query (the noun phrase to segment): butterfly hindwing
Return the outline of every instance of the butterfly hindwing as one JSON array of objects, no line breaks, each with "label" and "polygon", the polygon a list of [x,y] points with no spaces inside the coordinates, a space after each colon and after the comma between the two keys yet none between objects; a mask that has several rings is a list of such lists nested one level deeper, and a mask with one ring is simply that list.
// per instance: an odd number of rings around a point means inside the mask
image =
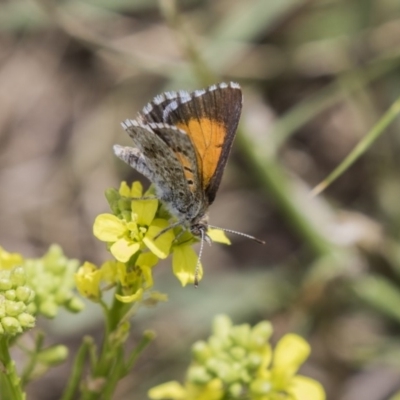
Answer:
[{"label": "butterfly hindwing", "polygon": [[201,185],[197,162],[196,153],[191,140],[185,131],[173,126],[163,123],[149,123],[148,126],[154,131],[157,136],[161,138],[166,145],[172,150],[182,167],[188,188],[193,195],[198,199],[201,195],[202,186]]},{"label": "butterfly hindwing", "polygon": [[192,194],[188,189],[184,172],[182,165],[173,152],[164,142],[148,125],[144,125],[134,120],[126,120],[122,125],[133,141],[135,148],[117,146],[116,151],[116,155],[136,169],[148,178],[154,184],[162,199],[167,202],[173,202],[180,209],[190,202]]}]

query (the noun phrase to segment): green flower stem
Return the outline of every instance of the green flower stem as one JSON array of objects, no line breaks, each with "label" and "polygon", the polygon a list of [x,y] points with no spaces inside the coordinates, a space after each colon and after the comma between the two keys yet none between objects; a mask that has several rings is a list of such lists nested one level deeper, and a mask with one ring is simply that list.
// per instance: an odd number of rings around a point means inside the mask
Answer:
[{"label": "green flower stem", "polygon": [[132,303],[124,303],[115,298],[114,297],[113,303],[110,309],[107,317],[108,319],[108,325],[110,332],[114,331],[123,320],[126,315],[131,309],[133,305]]},{"label": "green flower stem", "polygon": [[9,339],[5,336],[0,336],[0,364],[1,388],[2,388],[1,393],[3,400],[25,400],[26,396],[22,388],[21,380],[17,373],[14,362],[11,358],[9,351]]},{"label": "green flower stem", "polygon": [[150,343],[154,339],[155,335],[152,331],[146,331],[143,336],[140,342],[136,347],[131,353],[126,363],[124,365],[124,350],[122,346],[119,346],[117,350],[113,353],[113,357],[117,360],[113,369],[107,379],[106,385],[103,390],[103,395],[104,399],[111,399],[114,392],[115,392],[115,388],[119,381],[130,372],[134,364],[139,356],[142,352]]},{"label": "green flower stem", "polygon": [[90,349],[94,347],[94,343],[92,337],[85,337],[81,346],[75,358],[74,364],[71,373],[68,383],[61,400],[70,400],[75,398],[74,396],[80,383],[82,379],[84,366],[86,361],[87,355]]},{"label": "green flower stem", "polygon": [[139,343],[131,353],[126,363],[124,374],[125,375],[131,370],[135,363],[137,359],[147,346],[153,341],[155,337],[155,333],[152,331],[145,331]]},{"label": "green flower stem", "polygon": [[123,365],[123,347],[119,346],[113,353],[113,367],[110,372],[110,373],[107,377],[107,379],[102,391],[102,397],[104,400],[111,399],[115,391],[115,389],[119,381],[124,374],[123,373],[124,368]]},{"label": "green flower stem", "polygon": [[37,362],[37,356],[41,349],[43,344],[44,339],[44,335],[43,333],[39,333],[36,338],[35,341],[35,346],[34,351],[31,351],[31,356],[29,361],[25,367],[22,374],[21,375],[22,386],[23,386],[29,382],[31,378],[31,376],[36,366]]},{"label": "green flower stem", "polygon": [[[100,378],[104,380],[104,386],[101,387],[101,398],[106,399],[111,397],[120,378],[123,367],[123,349],[122,345],[114,342],[113,335],[118,329],[121,323],[126,315],[132,307],[132,304],[125,304],[114,298],[113,303],[109,309],[105,303],[101,303],[104,313],[106,321],[105,334],[100,356],[97,358],[94,352],[90,352],[90,358],[93,371],[92,374],[92,379]],[[82,396],[82,400],[95,400],[99,398],[99,391],[86,389]]]},{"label": "green flower stem", "polygon": [[311,193],[315,196],[319,194],[348,169],[359,157],[364,154],[369,147],[378,139],[380,135],[384,133],[386,129],[395,119],[400,113],[400,98],[398,98],[389,109],[377,123],[357,145],[335,170],[332,173],[313,189]]}]

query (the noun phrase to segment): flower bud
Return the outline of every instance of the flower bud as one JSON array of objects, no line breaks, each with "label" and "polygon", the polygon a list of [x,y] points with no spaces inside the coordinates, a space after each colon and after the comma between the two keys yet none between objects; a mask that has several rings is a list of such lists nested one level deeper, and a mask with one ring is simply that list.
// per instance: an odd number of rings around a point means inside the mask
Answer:
[{"label": "flower bud", "polygon": [[251,393],[252,393],[259,396],[261,395],[265,395],[271,392],[272,388],[272,385],[270,381],[262,379],[256,379],[251,383],[250,388]]},{"label": "flower bud", "polygon": [[209,340],[209,347],[213,354],[217,354],[223,351],[224,351],[225,348],[230,346],[232,344],[231,343],[228,338],[223,339],[219,337],[215,336],[211,336]]},{"label": "flower bud", "polygon": [[256,348],[264,345],[270,338],[272,336],[273,330],[272,324],[268,321],[263,321],[255,325],[250,334],[249,345],[250,348]]},{"label": "flower bud", "polygon": [[192,347],[192,353],[195,360],[200,363],[204,363],[205,361],[211,357],[212,353],[209,347],[206,342],[202,341],[197,341]]},{"label": "flower bud", "polygon": [[68,348],[65,346],[61,345],[58,345],[51,347],[44,350],[40,352],[37,356],[38,361],[48,366],[52,366],[57,365],[63,362],[68,356]]},{"label": "flower bud", "polygon": [[10,279],[8,277],[4,276],[0,276],[0,291],[4,291],[8,290],[12,288],[12,283]]},{"label": "flower bud", "polygon": [[29,287],[25,286],[20,286],[16,288],[16,299],[25,303],[29,303],[30,300],[32,296],[32,292],[33,292]]},{"label": "flower bud", "polygon": [[236,344],[243,347],[247,347],[249,343],[250,336],[251,330],[250,326],[247,324],[242,324],[244,325],[240,325],[233,327],[230,333],[230,336],[235,344]]},{"label": "flower bud", "polygon": [[244,386],[238,383],[234,383],[228,387],[228,392],[232,398],[241,398],[242,393],[244,392]]},{"label": "flower bud", "polygon": [[17,316],[26,310],[26,306],[23,302],[11,301],[9,300],[5,302],[5,310],[7,315],[10,316],[14,317]]},{"label": "flower bud", "polygon": [[212,377],[203,366],[191,366],[188,371],[187,378],[190,382],[197,384],[205,384],[209,382],[212,378]]},{"label": "flower bud", "polygon": [[11,301],[16,299],[16,291],[13,289],[9,289],[11,290],[7,290],[4,294],[4,295],[7,300],[11,300]]},{"label": "flower bud", "polygon": [[39,312],[45,316],[49,318],[53,318],[57,315],[58,305],[54,302],[52,298],[49,298],[48,300],[41,303],[39,307]]},{"label": "flower bud", "polygon": [[21,325],[17,319],[13,317],[5,316],[7,317],[2,318],[0,322],[4,330],[4,332],[10,335],[15,335],[22,332],[22,328]]},{"label": "flower bud", "polygon": [[255,352],[250,352],[252,353],[249,353],[246,359],[247,366],[250,370],[254,370],[258,368],[261,364],[263,359],[261,355]]},{"label": "flower bud", "polygon": [[105,191],[105,195],[107,202],[108,202],[111,209],[114,214],[118,214],[119,212],[118,201],[120,197],[120,196],[117,190],[113,188],[110,188]]},{"label": "flower bud", "polygon": [[230,331],[232,327],[232,322],[227,315],[219,315],[215,317],[213,324],[213,334],[221,338],[224,338],[228,336]]},{"label": "flower bud", "polygon": [[28,329],[33,328],[35,324],[35,320],[36,320],[34,316],[30,314],[26,313],[21,313],[17,318],[20,323],[22,328],[24,329]]},{"label": "flower bud", "polygon": [[70,311],[76,313],[82,311],[84,308],[85,307],[83,302],[78,298],[76,297],[71,298],[66,304],[66,308]]},{"label": "flower bud", "polygon": [[233,359],[238,360],[243,360],[246,355],[246,350],[242,347],[237,346],[233,346],[229,351],[233,358]]},{"label": "flower bud", "polygon": [[24,268],[20,266],[13,269],[10,274],[10,279],[13,285],[13,287],[21,286],[25,285],[26,281],[26,273],[25,268]]}]

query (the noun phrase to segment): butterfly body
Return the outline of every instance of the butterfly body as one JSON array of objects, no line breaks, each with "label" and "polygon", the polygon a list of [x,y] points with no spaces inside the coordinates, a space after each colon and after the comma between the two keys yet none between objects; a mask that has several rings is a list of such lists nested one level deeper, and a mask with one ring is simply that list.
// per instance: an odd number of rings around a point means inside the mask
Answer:
[{"label": "butterfly body", "polygon": [[135,147],[113,146],[116,155],[150,180],[155,186],[157,195],[166,205],[177,220],[171,227],[181,225],[188,229],[196,236],[207,238],[208,218],[207,210],[215,198],[232,145],[239,119],[242,105],[242,96],[239,84],[232,83],[213,85],[208,88],[191,92],[182,91],[176,92],[166,92],[157,96],[145,106],[136,120],[127,120],[121,124],[133,141]]}]

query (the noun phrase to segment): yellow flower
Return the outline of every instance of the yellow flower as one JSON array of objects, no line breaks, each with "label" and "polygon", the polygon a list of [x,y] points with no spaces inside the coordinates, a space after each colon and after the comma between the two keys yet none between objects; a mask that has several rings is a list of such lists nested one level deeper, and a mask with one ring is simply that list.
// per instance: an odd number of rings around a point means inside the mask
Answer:
[{"label": "yellow flower", "polygon": [[304,339],[297,335],[293,334],[287,334],[281,338],[276,347],[274,352],[271,371],[271,380],[276,391],[284,391],[293,396],[294,400],[325,400],[325,394],[321,385],[316,381],[310,378],[295,375],[299,368],[309,356],[310,352],[310,346]]},{"label": "yellow flower", "polygon": [[24,260],[24,258],[18,253],[10,253],[5,250],[0,246],[0,270],[10,269],[16,266],[21,265],[23,264]]},{"label": "yellow flower", "polygon": [[[127,271],[132,272],[132,266],[139,267],[145,279],[144,289],[153,286],[152,267],[161,259],[165,259],[173,252],[172,266],[174,273],[183,286],[195,281],[196,268],[198,267],[198,280],[202,279],[203,271],[196,254],[190,246],[199,240],[182,227],[177,227],[173,229],[167,229],[171,224],[169,214],[154,195],[154,190],[151,186],[144,194],[141,182],[134,182],[130,188],[126,182],[122,182],[118,192],[114,189],[110,189],[105,193],[114,214],[101,214],[96,217],[93,229],[94,235],[100,240],[108,243],[110,252],[118,262],[129,265]],[[224,232],[218,229],[210,228],[206,234],[214,241],[227,244],[231,243]],[[128,291],[129,293],[120,294],[121,298],[127,296],[131,299],[135,298],[136,291]],[[151,263],[144,263],[142,255],[151,254]],[[108,273],[108,280],[110,280],[113,273]],[[110,272],[110,268],[101,267],[106,269]],[[118,270],[122,271],[121,264]]]},{"label": "yellow flower", "polygon": [[149,199],[143,200],[137,199],[143,196],[148,196],[148,193],[142,194],[142,187],[138,181],[133,184],[131,190],[123,181],[119,191],[122,196],[135,199],[130,200],[130,210],[123,210],[119,217],[111,214],[101,214],[96,218],[93,229],[94,236],[100,240],[110,244],[110,252],[117,260],[124,263],[129,261],[134,254],[141,250],[148,249],[159,258],[166,258],[170,252],[171,245],[174,239],[174,234],[171,229],[159,236],[158,235],[164,228],[168,227],[168,221],[161,219],[155,217],[160,203],[155,199]]},{"label": "yellow flower", "polygon": [[98,300],[100,297],[100,288],[101,272],[93,263],[85,262],[78,270],[75,274],[75,282],[78,289],[81,294],[85,297],[89,298],[93,300]]},{"label": "yellow flower", "polygon": [[114,286],[118,285],[119,291],[115,296],[120,301],[124,303],[130,303],[145,300],[147,304],[154,304],[159,301],[166,301],[165,296],[159,293],[149,293],[144,299],[145,290],[150,289],[153,285],[152,269],[158,262],[158,258],[153,253],[147,252],[139,255],[133,265],[116,261],[107,261],[99,268],[88,262],[79,268],[75,276],[76,285],[81,294],[86,297],[93,300],[98,300],[101,296],[101,291],[110,287],[110,285]]}]

